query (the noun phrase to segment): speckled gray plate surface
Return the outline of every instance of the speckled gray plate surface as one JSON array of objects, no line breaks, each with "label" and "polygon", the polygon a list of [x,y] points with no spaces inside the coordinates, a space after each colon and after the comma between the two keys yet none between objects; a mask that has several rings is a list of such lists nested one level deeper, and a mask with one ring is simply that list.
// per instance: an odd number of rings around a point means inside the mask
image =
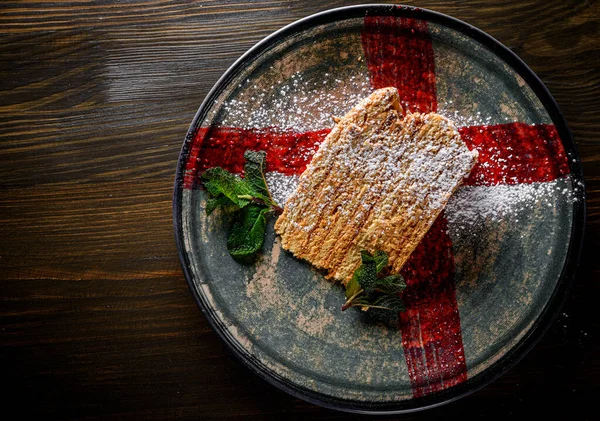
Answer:
[{"label": "speckled gray plate surface", "polygon": [[[564,298],[577,263],[584,222],[584,190],[579,161],[569,131],[553,99],[535,75],[517,57],[486,34],[450,17],[426,10],[385,6],[359,6],[328,11],[296,22],[260,42],[232,66],[210,92],[193,120],[179,160],[174,195],[174,224],[182,266],[193,293],[215,330],[251,369],[280,388],[315,403],[344,410],[368,412],[399,412],[420,409],[453,400],[486,384],[506,370],[532,346],[552,320]],[[264,149],[268,155],[268,181],[276,199],[283,203],[316,148],[333,124],[331,115],[341,115],[377,87],[397,86],[409,111],[434,111],[454,119],[467,145],[480,151],[479,166],[452,199],[404,271],[409,285],[404,297],[409,310],[399,316],[388,312],[339,311],[344,301],[343,287],[327,282],[320,272],[283,250],[270,222],[261,259],[253,266],[238,265],[227,253],[226,240],[232,218],[218,211],[208,218],[204,211],[205,197],[197,178],[204,169],[217,165],[239,172],[244,149]]]}]

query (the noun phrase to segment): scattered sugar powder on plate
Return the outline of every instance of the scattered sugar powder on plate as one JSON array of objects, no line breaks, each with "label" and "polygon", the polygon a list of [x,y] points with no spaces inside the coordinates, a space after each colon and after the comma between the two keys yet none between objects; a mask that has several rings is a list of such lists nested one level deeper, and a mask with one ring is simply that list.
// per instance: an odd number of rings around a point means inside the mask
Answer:
[{"label": "scattered sugar powder on plate", "polygon": [[327,73],[319,76],[318,80],[305,78],[301,73],[296,73],[287,80],[274,82],[271,86],[262,87],[253,85],[246,86],[240,85],[243,90],[240,95],[225,102],[222,107],[223,116],[219,124],[223,126],[246,128],[276,127],[282,129],[292,129],[299,132],[303,132],[328,128],[334,125],[332,116],[343,116],[355,104],[370,94],[373,90],[368,77],[358,76],[339,77],[333,74]]},{"label": "scattered sugar powder on plate", "polygon": [[480,111],[473,114],[465,114],[461,113],[457,110],[452,110],[444,103],[440,103],[437,113],[453,121],[457,128],[473,126],[485,126],[493,124],[505,123],[505,121],[496,121],[489,115],[483,116]]},{"label": "scattered sugar powder on plate", "polygon": [[289,176],[278,172],[269,172],[265,175],[266,177],[267,185],[273,199],[278,205],[283,207],[288,198],[295,190],[299,182],[299,176],[293,175]]},{"label": "scattered sugar powder on plate", "polygon": [[452,229],[458,232],[468,232],[484,223],[498,223],[502,221],[513,221],[517,222],[519,217],[529,217],[534,210],[544,207],[554,208],[558,200],[576,200],[573,196],[574,191],[561,180],[556,181],[528,183],[512,185],[477,186],[461,186],[451,198],[446,207],[446,216]]}]

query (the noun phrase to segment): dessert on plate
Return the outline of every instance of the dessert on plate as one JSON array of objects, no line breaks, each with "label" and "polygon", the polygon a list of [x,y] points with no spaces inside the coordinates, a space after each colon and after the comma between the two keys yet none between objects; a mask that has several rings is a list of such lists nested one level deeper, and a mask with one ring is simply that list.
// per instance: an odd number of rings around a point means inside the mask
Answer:
[{"label": "dessert on plate", "polygon": [[327,270],[327,277],[347,283],[361,263],[361,250],[375,251],[380,250],[388,253],[391,272],[397,274],[445,206],[453,193],[477,162],[478,153],[467,148],[452,121],[436,113],[422,114],[403,111],[396,88],[382,88],[364,99],[339,120],[321,145],[300,179],[298,186],[285,203],[283,212],[276,221],[275,230],[281,236],[283,248],[317,267]]}]

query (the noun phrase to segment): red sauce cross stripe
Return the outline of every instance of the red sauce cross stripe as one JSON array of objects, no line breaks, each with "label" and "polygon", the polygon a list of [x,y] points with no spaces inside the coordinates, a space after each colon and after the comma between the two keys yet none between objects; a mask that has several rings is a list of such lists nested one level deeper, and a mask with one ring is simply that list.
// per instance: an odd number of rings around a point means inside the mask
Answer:
[{"label": "red sauce cross stripe", "polygon": [[371,83],[374,88],[387,87],[393,86],[397,88],[400,96],[402,105],[412,112],[418,111],[424,113],[437,111],[437,104],[433,45],[429,36],[427,22],[404,17],[388,16],[365,16],[362,40],[364,53],[371,77]]},{"label": "red sauce cross stripe", "polygon": [[[447,232],[447,220],[442,212],[404,266],[402,272],[408,286],[403,298],[407,310],[398,314],[405,358],[414,397],[423,396],[462,382],[467,379],[467,368],[464,352],[454,278],[455,271],[451,240]],[[409,18],[393,16],[366,16],[361,39],[370,72],[372,88],[396,87],[404,104],[410,111],[437,112],[436,82],[433,46],[429,34],[427,22]]]},{"label": "red sauce cross stripe", "polygon": [[[407,309],[399,315],[404,354],[414,397],[423,396],[461,383],[468,378],[454,279],[455,271],[451,240],[447,232],[447,220],[442,213],[411,256],[402,271],[408,286],[403,296]],[[522,122],[496,125],[463,127],[458,130],[468,147],[479,151],[479,161],[464,184],[471,185],[513,184],[551,181],[569,173],[567,157],[555,127],[547,124],[529,125]],[[394,86],[398,88],[404,102],[410,111],[435,112],[437,108],[433,47],[426,22],[409,18],[382,16],[366,16],[362,39],[373,88]],[[236,173],[243,173],[243,154],[247,149],[267,151],[267,171],[276,171],[289,175],[302,173],[320,144],[329,133],[329,129],[301,133],[274,127],[247,129],[214,126],[198,129],[189,146],[182,186],[188,189],[197,187],[199,174],[210,167],[219,166]]]},{"label": "red sauce cross stripe", "polygon": [[479,153],[478,163],[464,183],[468,185],[485,185],[526,183],[551,181],[569,173],[568,159],[555,126],[547,124],[531,125],[517,122],[508,124],[463,127],[459,129],[462,139],[470,149],[477,149]]},{"label": "red sauce cross stripe", "polygon": [[243,155],[246,150],[264,150],[267,154],[267,171],[275,171],[288,175],[301,174],[305,170],[313,155],[330,130],[325,129],[309,132],[299,133],[292,130],[282,130],[274,128],[246,129],[214,126],[197,130],[190,147],[184,173],[183,182],[184,188],[194,188],[198,182],[198,176],[206,169],[219,166],[229,171],[242,174],[245,162]]}]

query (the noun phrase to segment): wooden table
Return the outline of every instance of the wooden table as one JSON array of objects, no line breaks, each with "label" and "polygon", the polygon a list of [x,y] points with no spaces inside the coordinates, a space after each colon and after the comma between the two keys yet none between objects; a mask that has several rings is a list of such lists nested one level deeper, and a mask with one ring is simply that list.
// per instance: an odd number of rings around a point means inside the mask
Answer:
[{"label": "wooden table", "polygon": [[[344,419],[355,417],[321,408],[284,394],[255,376],[235,358],[213,332],[194,301],[180,269],[173,235],[171,202],[175,167],[184,135],[199,104],[225,69],[256,42],[284,25],[324,9],[348,5],[350,1],[202,1],[57,2],[41,1],[3,2],[0,6],[0,137],[0,344],[2,413],[38,414],[45,419],[238,419],[243,416],[259,419],[287,418]],[[600,289],[600,72],[600,9],[595,1],[428,1],[414,4],[446,13],[483,29],[516,52],[543,80],[564,112],[580,151],[587,183],[588,205],[587,234],[579,274],[562,313],[538,345],[509,372],[482,390],[447,406],[400,418],[404,419],[445,418],[459,415],[518,417],[530,412],[579,407],[577,419],[591,418],[593,395],[599,391],[598,300]]]}]

